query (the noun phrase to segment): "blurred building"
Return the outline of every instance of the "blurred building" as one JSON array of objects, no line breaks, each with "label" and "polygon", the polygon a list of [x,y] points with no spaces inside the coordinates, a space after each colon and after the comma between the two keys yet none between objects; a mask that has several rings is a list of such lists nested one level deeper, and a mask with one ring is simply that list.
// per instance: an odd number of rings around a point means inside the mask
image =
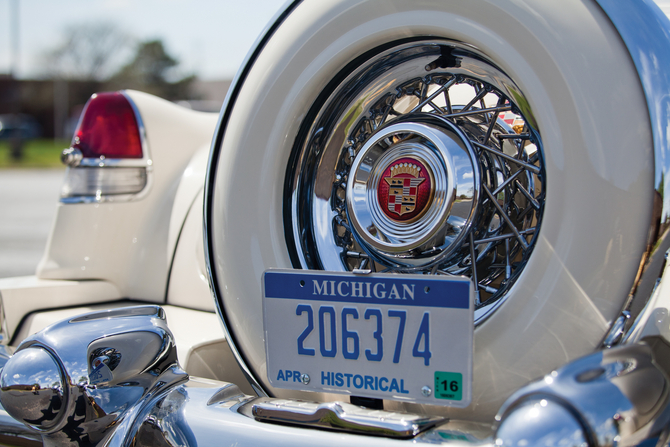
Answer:
[{"label": "blurred building", "polygon": [[[83,106],[93,93],[107,90],[104,82],[91,81],[61,80],[18,80],[6,75],[0,75],[0,115],[15,114],[20,114],[33,117],[39,125],[42,138],[59,138],[70,139]],[[206,81],[194,80],[191,97],[176,102],[182,105],[196,110],[218,112],[224,100],[231,81],[227,80],[217,81]]]}]

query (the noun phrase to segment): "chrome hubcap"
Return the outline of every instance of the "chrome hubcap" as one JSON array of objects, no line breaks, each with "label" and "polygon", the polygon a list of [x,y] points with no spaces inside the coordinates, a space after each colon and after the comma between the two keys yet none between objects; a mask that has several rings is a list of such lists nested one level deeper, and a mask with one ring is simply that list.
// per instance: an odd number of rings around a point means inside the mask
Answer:
[{"label": "chrome hubcap", "polygon": [[530,106],[519,87],[483,54],[464,44],[444,41],[402,43],[363,57],[335,78],[311,108],[298,134],[288,168],[284,201],[285,231],[294,267],[338,271],[362,269],[383,272],[404,272],[470,276],[476,285],[476,321],[481,321],[503,302],[528,261],[538,235],[544,205],[546,184],[541,141]]},{"label": "chrome hubcap", "polygon": [[449,122],[427,114],[415,114],[404,120],[395,120],[375,132],[359,151],[352,165],[346,195],[347,216],[357,241],[376,262],[399,267],[425,267],[440,261],[458,247],[462,238],[466,236],[476,205],[476,194],[479,176],[475,162],[475,153],[467,139],[458,128]]}]

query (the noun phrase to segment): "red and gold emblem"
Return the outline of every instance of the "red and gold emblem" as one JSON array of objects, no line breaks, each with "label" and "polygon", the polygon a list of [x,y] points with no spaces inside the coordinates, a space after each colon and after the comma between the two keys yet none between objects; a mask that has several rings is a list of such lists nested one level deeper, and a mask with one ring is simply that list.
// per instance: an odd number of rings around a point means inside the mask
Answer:
[{"label": "red and gold emblem", "polygon": [[387,217],[398,222],[408,223],[418,219],[428,208],[433,198],[433,186],[432,175],[424,163],[413,157],[402,157],[393,161],[385,168],[378,186],[378,195],[379,205]]}]

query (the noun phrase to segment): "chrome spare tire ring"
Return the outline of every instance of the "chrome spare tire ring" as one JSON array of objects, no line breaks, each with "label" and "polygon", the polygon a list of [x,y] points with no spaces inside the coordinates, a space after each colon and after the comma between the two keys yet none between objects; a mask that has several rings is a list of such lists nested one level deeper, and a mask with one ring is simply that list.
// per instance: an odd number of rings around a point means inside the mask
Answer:
[{"label": "chrome spare tire ring", "polygon": [[522,271],[536,242],[544,206],[546,181],[541,140],[530,106],[516,84],[483,54],[468,46],[456,42],[431,40],[399,43],[375,52],[344,72],[321,94],[303,122],[289,163],[284,201],[287,241],[294,267],[338,271],[363,270],[469,276],[477,284],[475,322],[480,322],[501,303]]}]

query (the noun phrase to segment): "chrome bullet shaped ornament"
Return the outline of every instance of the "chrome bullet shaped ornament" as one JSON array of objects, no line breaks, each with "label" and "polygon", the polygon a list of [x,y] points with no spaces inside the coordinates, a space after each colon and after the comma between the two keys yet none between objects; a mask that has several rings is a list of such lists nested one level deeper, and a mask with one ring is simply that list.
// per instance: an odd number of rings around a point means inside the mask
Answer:
[{"label": "chrome bullet shaped ornament", "polygon": [[108,439],[118,427],[124,425],[125,417],[144,397],[189,378],[178,366],[174,339],[167,327],[163,310],[156,306],[142,306],[91,313],[57,323],[25,340],[7,362],[0,376],[0,402],[9,414],[32,429],[40,432],[45,443],[95,445]]}]

